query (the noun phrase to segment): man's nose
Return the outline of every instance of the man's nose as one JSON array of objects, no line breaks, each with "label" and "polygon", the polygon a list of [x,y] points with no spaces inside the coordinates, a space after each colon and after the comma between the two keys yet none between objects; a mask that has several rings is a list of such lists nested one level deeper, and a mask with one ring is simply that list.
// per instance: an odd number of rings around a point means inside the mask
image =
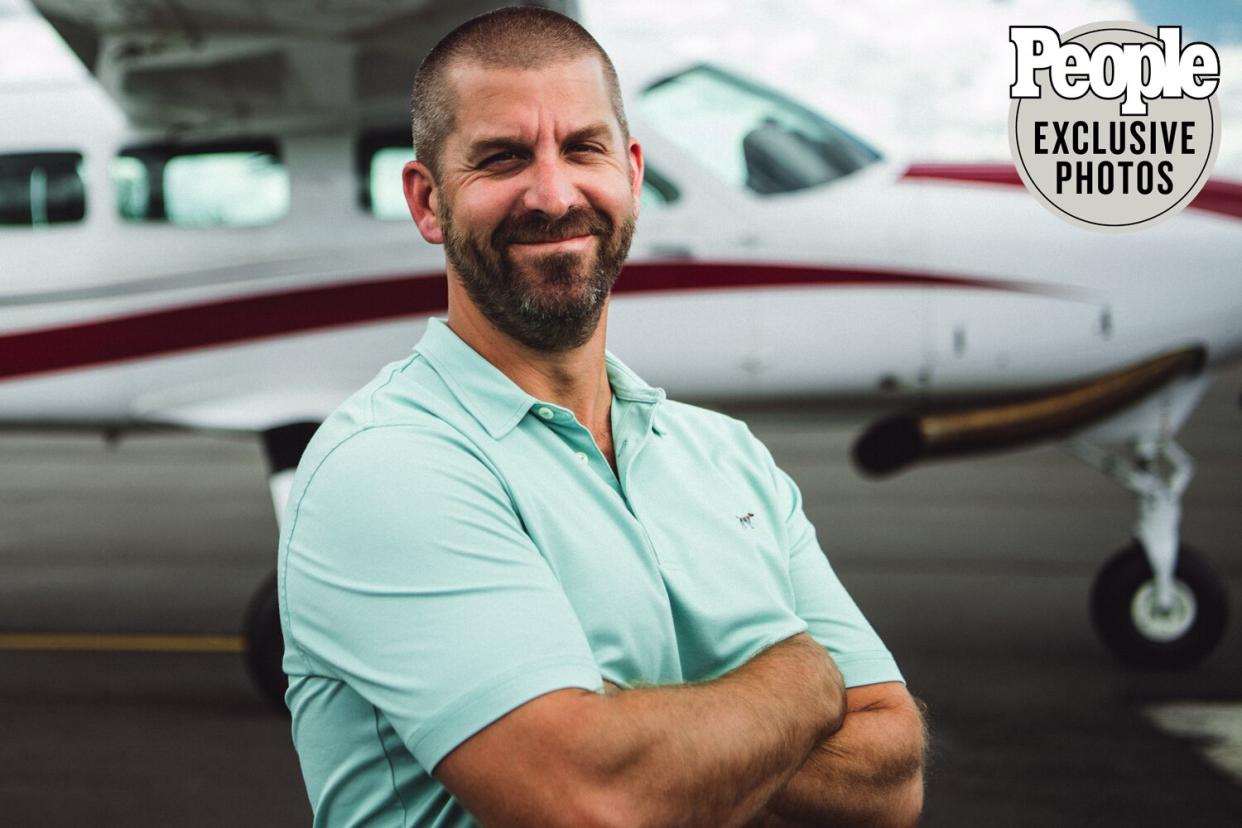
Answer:
[{"label": "man's nose", "polygon": [[526,209],[541,212],[552,217],[558,217],[564,214],[578,202],[579,192],[572,178],[572,172],[568,167],[564,159],[557,157],[537,159],[530,169],[531,178],[524,196],[524,205]]}]

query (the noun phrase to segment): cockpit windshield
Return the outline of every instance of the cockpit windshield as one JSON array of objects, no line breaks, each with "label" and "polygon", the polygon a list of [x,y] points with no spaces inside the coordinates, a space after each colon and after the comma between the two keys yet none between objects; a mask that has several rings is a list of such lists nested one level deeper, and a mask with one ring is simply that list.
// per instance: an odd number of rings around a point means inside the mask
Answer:
[{"label": "cockpit windshield", "polygon": [[781,94],[715,66],[702,64],[647,85],[638,98],[640,116],[675,144],[696,158],[709,170],[729,184],[761,194],[787,193],[822,185],[850,174],[882,157],[874,149],[830,121]]}]

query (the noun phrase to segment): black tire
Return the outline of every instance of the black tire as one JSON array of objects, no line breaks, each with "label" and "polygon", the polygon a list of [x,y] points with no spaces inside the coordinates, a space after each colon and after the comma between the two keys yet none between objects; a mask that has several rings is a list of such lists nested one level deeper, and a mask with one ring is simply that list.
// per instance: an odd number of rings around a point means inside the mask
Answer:
[{"label": "black tire", "polygon": [[[1143,597],[1151,597],[1155,578],[1141,546],[1135,541],[1115,555],[1102,567],[1093,585],[1090,602],[1091,617],[1097,633],[1109,650],[1126,665],[1150,669],[1173,669],[1186,668],[1198,663],[1213,651],[1223,637],[1228,622],[1228,597],[1223,581],[1200,553],[1185,545],[1180,546],[1175,571],[1175,587],[1181,619],[1172,618],[1170,627],[1159,633],[1143,629]],[[1193,608],[1184,600],[1187,593],[1193,598]]]},{"label": "black tire", "polygon": [[246,666],[251,678],[259,692],[272,707],[288,716],[288,710],[284,701],[284,695],[287,688],[287,677],[283,670],[284,641],[280,623],[276,574],[274,570],[259,586],[252,595],[245,612],[243,627]]}]

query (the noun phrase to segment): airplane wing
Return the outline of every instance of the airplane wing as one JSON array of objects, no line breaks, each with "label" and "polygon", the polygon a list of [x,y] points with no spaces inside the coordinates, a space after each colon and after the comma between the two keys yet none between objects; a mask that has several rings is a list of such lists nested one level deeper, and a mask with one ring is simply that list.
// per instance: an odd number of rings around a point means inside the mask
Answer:
[{"label": "airplane wing", "polygon": [[[312,128],[328,123],[391,122],[393,113],[408,109],[409,87],[418,64],[428,49],[450,29],[474,15],[507,4],[494,0],[161,0],[31,0],[137,127],[160,129],[210,128],[228,132],[276,123],[286,128]],[[546,0],[535,4],[578,18],[577,0]]]},{"label": "airplane wing", "polygon": [[196,397],[194,392],[201,389],[172,389],[167,393],[156,390],[135,400],[135,413],[143,422],[198,431],[264,433],[291,423],[319,423],[340,404],[340,394],[334,388],[303,388],[262,390],[238,389],[219,394],[210,388]]}]

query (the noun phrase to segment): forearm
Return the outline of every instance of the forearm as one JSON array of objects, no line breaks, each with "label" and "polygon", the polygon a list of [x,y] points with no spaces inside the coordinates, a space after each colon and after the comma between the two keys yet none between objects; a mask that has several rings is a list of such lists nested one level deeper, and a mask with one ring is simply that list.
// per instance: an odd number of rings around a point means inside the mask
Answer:
[{"label": "forearm", "polygon": [[821,651],[807,636],[777,644],[726,677],[701,684],[639,689],[610,695],[605,700],[614,726],[600,731],[598,772],[626,797],[626,809],[635,824],[724,826],[745,824],[793,776],[822,741],[839,727],[844,709],[844,690],[831,659],[816,660]]},{"label": "forearm", "polygon": [[922,767],[925,739],[922,716],[912,700],[907,704],[877,708],[864,707],[848,712],[842,728],[818,746],[788,783],[774,795],[762,812],[749,825],[753,828],[786,828],[800,825],[843,824],[863,826],[907,826],[916,823],[922,808],[923,790]]}]

